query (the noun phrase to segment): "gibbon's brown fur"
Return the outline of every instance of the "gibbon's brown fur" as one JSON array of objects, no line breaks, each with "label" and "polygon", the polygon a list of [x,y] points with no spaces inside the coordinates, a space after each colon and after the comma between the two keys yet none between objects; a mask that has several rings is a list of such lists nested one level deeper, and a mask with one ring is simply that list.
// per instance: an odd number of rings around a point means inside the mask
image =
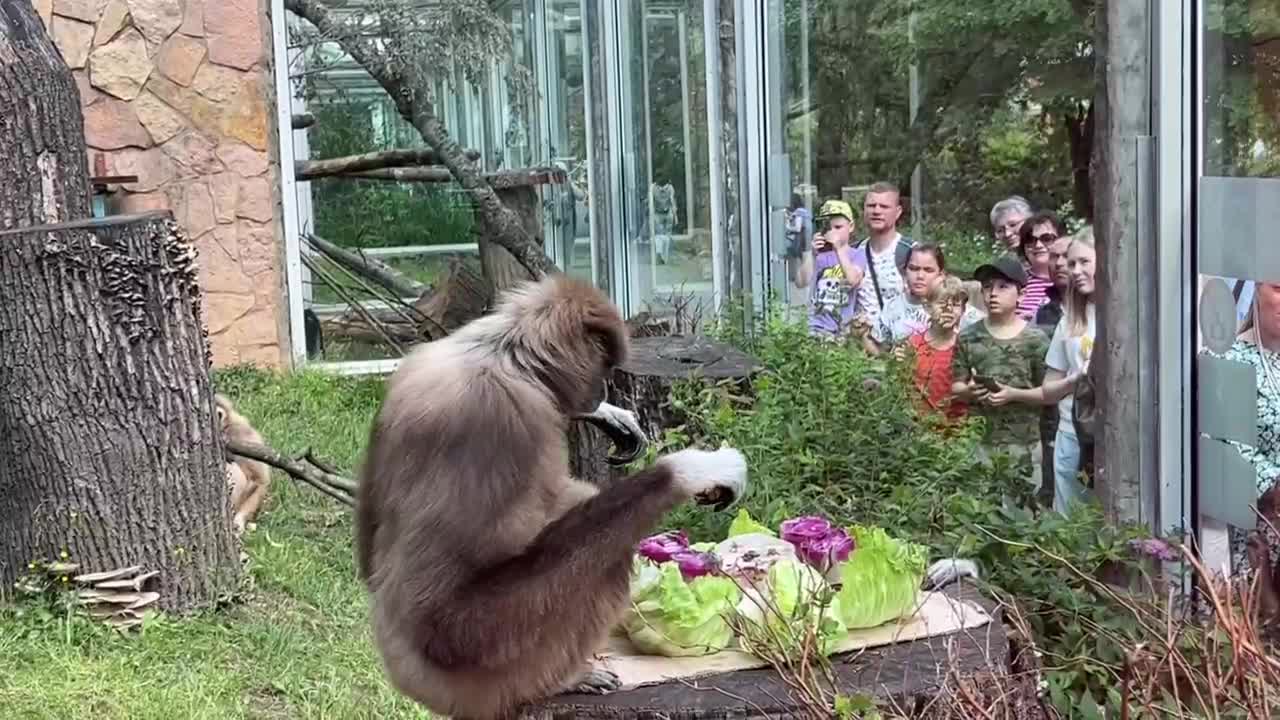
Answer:
[{"label": "gibbon's brown fur", "polygon": [[[231,499],[234,526],[237,533],[243,532],[248,523],[254,520],[266,496],[271,480],[270,469],[267,464],[254,459],[232,454],[228,464],[236,466],[238,473],[228,466],[228,482],[231,487]],[[243,415],[239,414],[229,399],[220,394],[214,394],[215,408],[224,440],[263,445],[263,438]]]},{"label": "gibbon's brown fur", "polygon": [[387,675],[395,688],[435,713],[476,720],[506,717],[524,704],[567,690],[616,689],[617,677],[591,662],[629,602],[629,581],[634,548],[676,504],[725,489],[740,497],[746,481],[746,466],[737,450],[686,450],[662,457],[655,465],[602,488],[570,478],[565,433],[569,420],[602,407],[605,378],[627,355],[629,339],[621,315],[605,295],[581,281],[560,274],[510,290],[494,312],[410,353],[389,380],[385,397],[371,430],[355,498],[357,570],[372,595],[372,625]]}]

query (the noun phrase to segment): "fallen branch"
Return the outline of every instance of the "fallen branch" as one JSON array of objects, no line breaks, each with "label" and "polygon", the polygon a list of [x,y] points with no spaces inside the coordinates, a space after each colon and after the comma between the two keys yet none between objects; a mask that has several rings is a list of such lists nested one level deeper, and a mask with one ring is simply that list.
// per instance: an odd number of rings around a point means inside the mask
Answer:
[{"label": "fallen branch", "polygon": [[404,349],[370,313],[361,302],[349,293],[332,277],[307,256],[303,255],[302,259],[305,267],[333,290],[353,310],[368,323],[370,328],[374,330],[380,338],[388,344],[400,355],[404,356]]},{"label": "fallen branch", "polygon": [[[386,168],[411,167],[434,165],[440,164],[440,155],[431,149],[402,149],[367,153],[330,159],[299,161],[295,163],[295,178],[300,181]],[[474,161],[480,158],[480,153],[475,150],[464,151],[466,159]],[[447,169],[440,168],[447,175]]]},{"label": "fallen branch", "polygon": [[376,259],[337,245],[313,234],[304,234],[303,238],[310,246],[330,259],[357,274],[387,289],[398,297],[420,298],[430,290],[427,286],[396,270]]},{"label": "fallen branch", "polygon": [[314,468],[302,462],[288,458],[266,446],[229,440],[224,444],[231,453],[263,462],[283,471],[295,479],[311,486],[326,495],[350,507],[354,507],[354,494],[358,484],[354,481],[338,475]]},{"label": "fallen branch", "polygon": [[[436,166],[424,167],[389,167],[336,173],[332,176],[360,179],[402,182],[420,182],[435,183],[454,182],[455,178],[447,168]],[[567,177],[562,171],[556,168],[524,168],[503,170],[483,174],[484,179],[496,190],[503,190],[511,188],[563,183]],[[299,180],[308,179],[299,175]]]}]

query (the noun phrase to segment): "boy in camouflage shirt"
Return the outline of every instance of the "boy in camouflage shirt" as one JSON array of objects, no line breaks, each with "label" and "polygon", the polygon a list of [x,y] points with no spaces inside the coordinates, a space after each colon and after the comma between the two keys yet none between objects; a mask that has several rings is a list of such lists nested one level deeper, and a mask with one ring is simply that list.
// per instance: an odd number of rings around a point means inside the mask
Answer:
[{"label": "boy in camouflage shirt", "polygon": [[973,324],[959,334],[952,362],[953,394],[970,405],[970,412],[986,418],[987,430],[979,450],[987,460],[995,453],[1007,453],[1013,461],[1023,465],[1025,480],[1036,490],[1040,489],[1042,475],[1039,424],[1040,406],[1012,400],[1005,388],[1034,389],[1042,384],[1049,339],[1043,331],[1015,314],[1027,281],[1026,271],[1014,257],[1007,256],[977,268],[975,278],[981,283],[983,300],[988,314],[983,322]]}]

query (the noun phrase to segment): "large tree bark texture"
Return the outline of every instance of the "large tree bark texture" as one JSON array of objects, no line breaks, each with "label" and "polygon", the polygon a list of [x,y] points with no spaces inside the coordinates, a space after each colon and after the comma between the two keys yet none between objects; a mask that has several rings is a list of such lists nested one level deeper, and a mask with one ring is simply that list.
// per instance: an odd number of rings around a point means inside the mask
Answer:
[{"label": "large tree bark texture", "polygon": [[[533,277],[506,248],[492,239],[497,231],[490,228],[484,216],[477,214],[478,225],[477,243],[484,275],[490,282],[495,292],[501,292]],[[541,199],[535,186],[512,187],[500,192],[505,205],[516,212],[526,233],[540,248],[544,246]]]},{"label": "large tree bark texture", "polygon": [[139,216],[121,216],[0,232],[0,335],[5,341],[0,357],[0,581],[8,588],[33,560],[52,560],[65,550],[83,572],[102,572],[135,565],[157,573],[158,608],[178,612],[204,607],[234,588],[239,576],[238,549],[232,534],[223,449],[213,410],[209,350],[202,323],[195,249],[166,211]]},{"label": "large tree bark texture", "polygon": [[49,38],[30,0],[0,0],[0,149],[0,230],[86,218],[91,214],[89,175],[80,98],[72,73]]},{"label": "large tree bark texture", "polygon": [[[674,383],[696,377],[709,383],[733,380],[744,394],[749,392],[751,376],[762,367],[754,358],[728,345],[697,336],[653,336],[633,338],[629,359],[614,371],[607,384],[607,402],[636,413],[637,420],[652,444],[660,441],[665,431],[679,425],[684,420],[669,403]],[[568,435],[571,471],[574,476],[595,483],[619,480],[625,475],[625,469],[611,469],[605,461],[611,443],[603,432],[588,423],[580,421],[571,424]]]},{"label": "large tree bark texture", "polygon": [[1138,230],[1138,141],[1150,133],[1149,32],[1150,10],[1146,3],[1108,3],[1098,12],[1097,93],[1094,169],[1095,187],[1095,231],[1098,259],[1098,334],[1090,370],[1096,377],[1102,422],[1096,439],[1097,487],[1107,518],[1114,523],[1150,520],[1143,508],[1140,472],[1155,469],[1145,439],[1152,436],[1149,413],[1144,413],[1139,399],[1154,396],[1139,353],[1148,330],[1140,320],[1144,313],[1153,317],[1155,282],[1137,282],[1146,259],[1153,257],[1152,237],[1140,237]]},{"label": "large tree bark texture", "polygon": [[[363,34],[351,32],[326,4],[317,0],[283,0],[286,9],[309,22],[324,36],[335,40],[352,59],[370,74],[395,102],[398,111],[418,132],[469,195],[478,213],[484,216],[492,234],[492,239],[508,250],[532,276],[537,277],[560,271],[525,231],[518,215],[504,204],[483,176],[479,167],[467,158],[467,152],[454,140],[435,113],[429,70],[390,60],[389,56],[396,54],[394,46],[385,53],[373,39]],[[393,36],[388,43],[397,42]]]}]

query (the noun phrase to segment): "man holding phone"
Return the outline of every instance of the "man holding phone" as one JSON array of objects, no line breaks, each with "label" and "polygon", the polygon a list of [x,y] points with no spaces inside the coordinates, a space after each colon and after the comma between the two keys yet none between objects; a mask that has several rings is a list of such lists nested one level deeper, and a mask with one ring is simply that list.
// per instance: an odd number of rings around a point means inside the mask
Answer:
[{"label": "man holding phone", "polygon": [[848,203],[840,200],[829,200],[822,205],[816,218],[816,229],[811,248],[805,250],[793,278],[794,283],[798,288],[812,287],[810,293],[809,325],[811,335],[826,340],[837,341],[847,337],[857,314],[857,289],[861,284],[865,274],[865,256],[861,256],[851,247],[850,238],[854,230],[853,212]]},{"label": "man holding phone", "polygon": [[1044,331],[1017,315],[1018,305],[1028,281],[1027,274],[1020,261],[1009,254],[976,269],[973,277],[980,282],[987,313],[985,321],[968,326],[958,337],[952,363],[953,395],[969,404],[971,413],[983,416],[988,424],[980,449],[988,458],[992,453],[1003,452],[1024,466],[1026,482],[1037,491],[1041,489],[1043,475],[1039,431],[1040,405],[1011,398],[1008,388],[1027,389],[1039,387],[1043,381],[1049,340]]}]

